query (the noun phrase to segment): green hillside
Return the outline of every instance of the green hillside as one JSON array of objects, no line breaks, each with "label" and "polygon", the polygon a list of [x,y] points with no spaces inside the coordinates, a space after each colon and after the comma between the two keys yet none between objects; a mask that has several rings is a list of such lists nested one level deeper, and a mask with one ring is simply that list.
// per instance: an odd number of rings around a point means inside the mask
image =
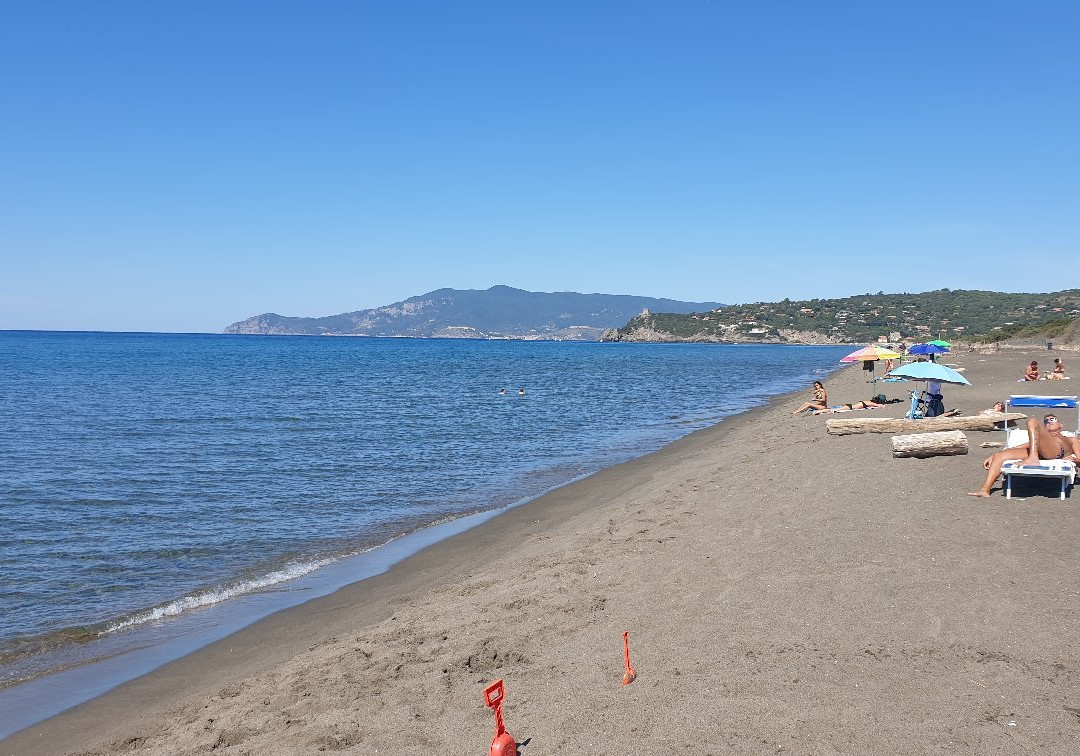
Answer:
[{"label": "green hillside", "polygon": [[980,341],[1019,337],[1052,337],[1065,331],[1080,314],[1080,288],[1050,293],[1004,293],[985,291],[945,289],[921,293],[868,294],[836,299],[790,300],[733,305],[702,313],[683,314],[653,313],[637,316],[608,340],[656,340],[666,335],[673,340],[713,341],[818,341],[871,342],[879,339],[912,341],[942,338],[952,341]]}]

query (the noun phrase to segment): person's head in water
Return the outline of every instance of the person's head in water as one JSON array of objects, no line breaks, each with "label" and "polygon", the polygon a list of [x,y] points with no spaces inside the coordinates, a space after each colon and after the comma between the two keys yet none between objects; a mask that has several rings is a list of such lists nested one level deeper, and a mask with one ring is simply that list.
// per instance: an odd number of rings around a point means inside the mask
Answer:
[{"label": "person's head in water", "polygon": [[507,389],[506,388],[502,388],[497,392],[501,395],[505,395],[507,393]]},{"label": "person's head in water", "polygon": [[525,391],[524,388],[519,388],[519,395],[525,395]]}]

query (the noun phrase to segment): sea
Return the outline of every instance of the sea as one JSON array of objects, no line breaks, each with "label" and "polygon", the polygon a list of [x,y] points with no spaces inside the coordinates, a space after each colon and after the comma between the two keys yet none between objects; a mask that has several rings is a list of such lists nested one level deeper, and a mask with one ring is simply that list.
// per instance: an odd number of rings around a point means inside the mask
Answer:
[{"label": "sea", "polygon": [[[377,572],[426,544],[600,469],[640,456],[828,374],[850,347],[475,340],[0,331],[0,707],[22,700],[27,711],[4,732],[91,696],[270,613]],[[68,697],[47,707],[34,702],[34,684],[45,678],[49,701],[62,689]]]}]

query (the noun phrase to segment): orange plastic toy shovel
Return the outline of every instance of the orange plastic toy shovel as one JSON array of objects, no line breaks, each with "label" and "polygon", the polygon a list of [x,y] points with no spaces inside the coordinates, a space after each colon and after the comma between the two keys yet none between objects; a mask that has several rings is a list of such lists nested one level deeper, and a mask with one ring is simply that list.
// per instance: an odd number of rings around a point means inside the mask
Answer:
[{"label": "orange plastic toy shovel", "polygon": [[502,705],[505,695],[503,679],[499,679],[485,689],[483,694],[486,705],[494,711],[495,721],[495,735],[490,748],[489,756],[517,756],[517,745],[515,739],[506,730],[502,713]]},{"label": "orange plastic toy shovel", "polygon": [[636,678],[636,671],[631,664],[630,659],[628,637],[628,632],[623,632],[624,649],[625,672],[622,681],[622,685],[630,685]]}]

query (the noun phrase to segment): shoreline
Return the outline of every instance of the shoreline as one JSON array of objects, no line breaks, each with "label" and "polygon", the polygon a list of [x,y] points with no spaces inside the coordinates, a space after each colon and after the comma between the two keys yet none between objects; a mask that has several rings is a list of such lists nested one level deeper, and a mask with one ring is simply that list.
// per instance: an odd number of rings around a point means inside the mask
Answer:
[{"label": "shoreline", "polygon": [[[76,663],[0,688],[0,708],[9,719],[0,723],[0,740],[104,694],[117,687],[230,636],[275,613],[302,606],[306,603],[390,570],[393,566],[428,546],[455,535],[499,515],[504,509],[492,509],[473,513],[427,526],[394,538],[384,544],[336,561],[302,577],[289,581],[278,589],[241,595],[216,604],[198,608],[168,621],[163,632],[153,632],[151,639],[136,636],[114,653],[104,653],[90,661]],[[17,729],[9,729],[11,720],[28,722]],[[99,640],[108,644],[109,637]]]},{"label": "shoreline", "polygon": [[[748,415],[804,392],[771,396],[764,405],[731,415],[706,428],[698,429],[653,451],[568,482],[524,502],[505,508],[474,513],[443,524],[449,526],[481,516],[481,521],[388,561],[383,569],[340,586],[329,593],[278,610],[159,664],[134,678],[115,683],[89,698],[0,738],[0,752],[7,752],[10,742],[23,754],[24,740],[30,731],[56,727],[61,738],[50,742],[49,749],[74,750],[85,741],[85,730],[99,728],[103,712],[121,709],[141,720],[149,714],[139,710],[164,707],[190,694],[189,690],[173,690],[172,679],[199,680],[198,688],[208,690],[235,677],[278,664],[309,647],[311,638],[322,634],[339,623],[324,624],[328,615],[344,611],[344,607],[360,601],[384,604],[357,610],[360,623],[371,626],[393,613],[386,604],[405,595],[454,580],[462,565],[480,566],[487,559],[475,557],[478,549],[495,549],[500,540],[535,535],[541,513],[546,524],[561,523],[576,515],[576,486],[633,485],[627,478],[638,479],[645,471],[625,471],[655,457],[678,455],[684,446],[696,446],[710,441],[693,441],[695,436],[712,434],[730,427]],[[372,550],[369,554],[440,526],[433,524]],[[268,640],[276,635],[304,637],[295,641],[275,641],[273,651]],[[441,574],[441,563],[458,565],[450,574]],[[26,682],[28,686],[55,676],[47,675]],[[240,659],[253,653],[263,657],[256,661]],[[54,685],[42,685],[44,695],[50,695]],[[21,684],[0,691],[0,695],[21,688]],[[831,375],[843,370],[841,365]]]},{"label": "shoreline", "polygon": [[[276,577],[278,572],[307,572],[311,563],[322,563],[371,547],[418,526],[424,520],[440,521],[442,515],[459,516],[453,509],[472,511],[512,505],[579,476],[630,457],[651,452],[676,437],[717,421],[725,414],[764,401],[765,392],[789,390],[802,377],[791,373],[805,373],[832,355],[801,359],[798,352],[788,352],[786,370],[768,378],[766,387],[736,389],[720,407],[711,402],[704,388],[693,394],[678,391],[680,395],[701,397],[702,401],[686,400],[671,402],[678,405],[675,414],[653,413],[645,423],[636,409],[615,411],[606,419],[603,411],[598,415],[609,427],[595,443],[557,441],[548,446],[554,453],[535,462],[528,455],[515,453],[509,465],[500,460],[498,453],[485,455],[485,460],[494,460],[497,474],[492,485],[470,486],[476,493],[467,490],[447,499],[441,490],[432,487],[422,517],[398,518],[402,524],[378,528],[378,523],[358,534],[350,530],[352,538],[340,538],[326,546],[313,537],[314,547],[304,550],[302,560],[285,559],[290,554],[270,554],[252,570],[241,569],[199,581],[197,565],[177,572],[174,564],[162,563],[162,573],[145,584],[159,589],[150,599],[158,603],[133,603],[139,609],[125,609],[120,583],[115,591],[98,591],[95,595],[114,599],[106,608],[117,607],[114,611],[96,612],[94,601],[77,601],[66,609],[81,610],[71,622],[56,621],[47,632],[12,635],[25,642],[12,644],[13,652],[5,658],[3,689],[19,678],[21,684],[54,670],[75,667],[103,656],[115,656],[127,647],[174,634],[170,628],[203,611],[203,605],[222,605],[222,598],[250,595],[269,577],[282,584],[282,592],[293,590]],[[22,617],[13,616],[15,629],[34,628],[35,615],[29,611]],[[503,404],[489,406],[480,398],[485,419],[495,407],[500,408],[498,418],[523,415],[502,410]],[[111,632],[121,624],[140,624],[148,630],[141,638],[139,629]],[[229,565],[244,565],[238,555],[248,556],[240,547]],[[125,565],[136,578],[130,583],[139,588],[137,565]],[[719,351],[719,357],[741,361],[753,357],[731,357],[732,352]],[[58,648],[57,653],[32,654],[35,648]],[[58,609],[52,616],[62,618],[63,604],[55,602]],[[546,426],[540,425],[542,442],[547,444]],[[304,534],[318,531],[321,523],[315,523]],[[633,407],[633,402],[618,401],[619,407]],[[610,391],[606,393],[609,404],[618,392]],[[553,402],[541,402],[540,407],[559,407]],[[111,567],[108,554],[102,554],[101,559]],[[610,422],[617,415],[623,422]],[[0,738],[7,732],[0,725]],[[167,617],[161,625],[154,620]],[[0,694],[0,711],[5,706]],[[503,469],[517,471],[503,475]],[[172,576],[185,579],[170,582]],[[329,484],[337,488],[340,480]],[[582,404],[587,414],[590,405]],[[568,455],[571,448],[581,449]],[[175,592],[169,587],[179,585]]]},{"label": "shoreline", "polygon": [[[86,705],[131,682],[184,659],[215,643],[223,642],[278,613],[303,610],[309,604],[389,573],[422,551],[435,548],[448,539],[457,538],[493,520],[500,520],[516,509],[536,504],[566,487],[575,486],[605,472],[649,458],[697,434],[710,431],[786,398],[789,393],[769,396],[763,404],[734,413],[642,455],[578,476],[534,496],[528,496],[507,506],[473,512],[449,520],[437,521],[365,551],[339,560],[283,585],[284,590],[247,594],[199,609],[169,621],[194,625],[194,629],[176,628],[161,643],[139,643],[88,662],[81,662],[0,688],[0,708],[17,718],[28,722],[17,729],[0,729],[0,747],[8,738]],[[233,605],[247,601],[268,607],[245,610]],[[70,693],[72,684],[94,692],[90,695]],[[288,594],[306,590],[306,599],[291,598]],[[324,576],[327,572],[348,573],[348,578]],[[838,364],[829,374],[842,370],[844,366]]]},{"label": "shoreline", "polygon": [[[801,393],[772,398],[764,405],[683,437],[654,453],[600,471],[415,554],[385,573],[272,616],[94,700],[0,741],[2,753],[57,753],[92,746],[85,753],[104,754],[131,747],[146,753],[197,752],[216,746],[235,752],[293,753],[324,747],[358,753],[463,752],[485,748],[491,737],[490,715],[479,702],[483,684],[501,676],[507,680],[507,728],[536,753],[575,752],[602,738],[607,751],[671,752],[693,731],[699,745],[729,752],[1014,752],[1016,748],[1066,754],[1080,742],[1079,655],[1070,629],[1080,617],[1080,568],[1072,558],[1080,529],[1070,504],[1047,496],[977,501],[963,495],[981,480],[978,442],[999,437],[972,432],[970,456],[894,461],[885,435],[825,437],[823,417],[789,416]],[[1002,393],[1020,393],[1012,376],[1018,358],[960,354],[975,388],[947,390],[947,403],[972,415]],[[851,401],[871,392],[859,370],[839,370],[827,379],[832,401]],[[630,630],[638,683],[621,687],[621,630]],[[897,417],[907,408],[902,401],[871,413]],[[877,386],[896,398],[908,384]]]}]

